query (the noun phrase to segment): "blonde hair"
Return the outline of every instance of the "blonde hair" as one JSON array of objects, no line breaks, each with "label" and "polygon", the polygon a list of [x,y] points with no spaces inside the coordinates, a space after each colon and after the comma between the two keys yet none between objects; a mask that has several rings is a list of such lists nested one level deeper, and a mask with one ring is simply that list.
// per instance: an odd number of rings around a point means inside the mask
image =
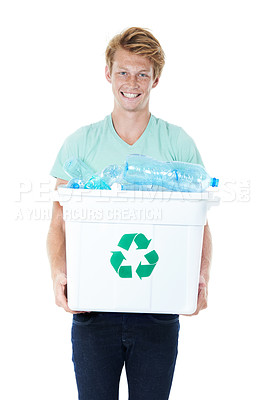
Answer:
[{"label": "blonde hair", "polygon": [[154,75],[154,80],[161,75],[165,62],[165,55],[163,50],[160,44],[156,38],[149,32],[149,30],[137,27],[131,27],[114,36],[110,41],[106,49],[105,54],[106,64],[108,65],[111,75],[115,52],[120,48],[131,52],[135,54],[143,56],[147,58],[151,61],[153,65]]}]

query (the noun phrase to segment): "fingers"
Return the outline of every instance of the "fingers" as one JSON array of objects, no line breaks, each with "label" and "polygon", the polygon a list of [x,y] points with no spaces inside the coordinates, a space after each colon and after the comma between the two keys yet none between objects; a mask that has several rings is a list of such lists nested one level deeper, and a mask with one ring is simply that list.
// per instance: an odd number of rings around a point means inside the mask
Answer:
[{"label": "fingers", "polygon": [[202,310],[207,308],[207,291],[206,287],[202,287],[204,288],[199,289],[198,302],[197,307],[197,311],[196,309],[197,314]]},{"label": "fingers", "polygon": [[84,313],[84,311],[75,311],[70,309],[68,305],[67,294],[67,278],[65,274],[64,273],[60,273],[54,280],[54,286],[55,302],[57,306],[61,307],[67,312],[73,314],[77,314]]},{"label": "fingers", "polygon": [[64,273],[60,273],[55,279],[54,282],[54,286],[55,302],[57,306],[62,307],[65,311],[71,313],[75,313],[68,307],[68,303],[66,295],[67,281],[66,275]]},{"label": "fingers", "polygon": [[190,316],[198,315],[200,311],[207,308],[207,287],[201,287],[203,288],[199,288],[198,296],[197,307],[196,311],[192,314]]},{"label": "fingers", "polygon": [[66,311],[68,312],[73,313],[68,306],[67,298],[66,298],[64,290],[64,286],[60,284],[59,283],[55,291],[55,302],[57,306],[61,307]]}]

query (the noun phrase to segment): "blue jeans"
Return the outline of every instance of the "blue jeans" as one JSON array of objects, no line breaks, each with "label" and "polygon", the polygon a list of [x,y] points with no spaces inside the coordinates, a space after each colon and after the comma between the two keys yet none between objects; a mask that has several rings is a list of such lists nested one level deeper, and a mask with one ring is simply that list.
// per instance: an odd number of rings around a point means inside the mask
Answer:
[{"label": "blue jeans", "polygon": [[128,383],[129,400],[167,400],[169,397],[178,350],[179,316],[175,314],[117,313],[113,312],[92,312],[73,315],[72,333],[73,360],[79,396],[79,400],[119,400],[119,384],[121,372],[124,364]]}]

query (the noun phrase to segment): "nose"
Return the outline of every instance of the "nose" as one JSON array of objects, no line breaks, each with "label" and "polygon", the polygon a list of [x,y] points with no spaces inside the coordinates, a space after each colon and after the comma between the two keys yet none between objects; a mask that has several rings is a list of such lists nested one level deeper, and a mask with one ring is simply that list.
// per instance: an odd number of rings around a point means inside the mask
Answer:
[{"label": "nose", "polygon": [[138,88],[139,86],[139,84],[137,80],[137,76],[132,74],[131,74],[129,75],[128,76],[127,80],[127,84],[130,88],[130,89],[134,88]]}]

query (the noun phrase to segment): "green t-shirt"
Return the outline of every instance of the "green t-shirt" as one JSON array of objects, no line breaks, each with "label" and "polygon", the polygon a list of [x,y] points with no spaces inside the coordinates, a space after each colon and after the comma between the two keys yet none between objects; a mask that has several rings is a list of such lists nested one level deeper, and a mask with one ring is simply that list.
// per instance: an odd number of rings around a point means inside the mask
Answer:
[{"label": "green t-shirt", "polygon": [[103,120],[81,128],[66,138],[58,154],[50,173],[54,177],[63,179],[69,181],[70,177],[64,172],[63,167],[65,161],[72,157],[79,158],[92,168],[96,172],[100,172],[102,169],[111,164],[121,164],[125,161],[128,154],[141,154],[152,157],[157,160],[162,161],[181,161],[204,165],[203,164],[200,154],[193,140],[182,128],[155,117],[151,114],[148,124],[145,130],[138,140],[132,145],[127,144],[116,132],[113,125],[111,113],[103,119]]}]

